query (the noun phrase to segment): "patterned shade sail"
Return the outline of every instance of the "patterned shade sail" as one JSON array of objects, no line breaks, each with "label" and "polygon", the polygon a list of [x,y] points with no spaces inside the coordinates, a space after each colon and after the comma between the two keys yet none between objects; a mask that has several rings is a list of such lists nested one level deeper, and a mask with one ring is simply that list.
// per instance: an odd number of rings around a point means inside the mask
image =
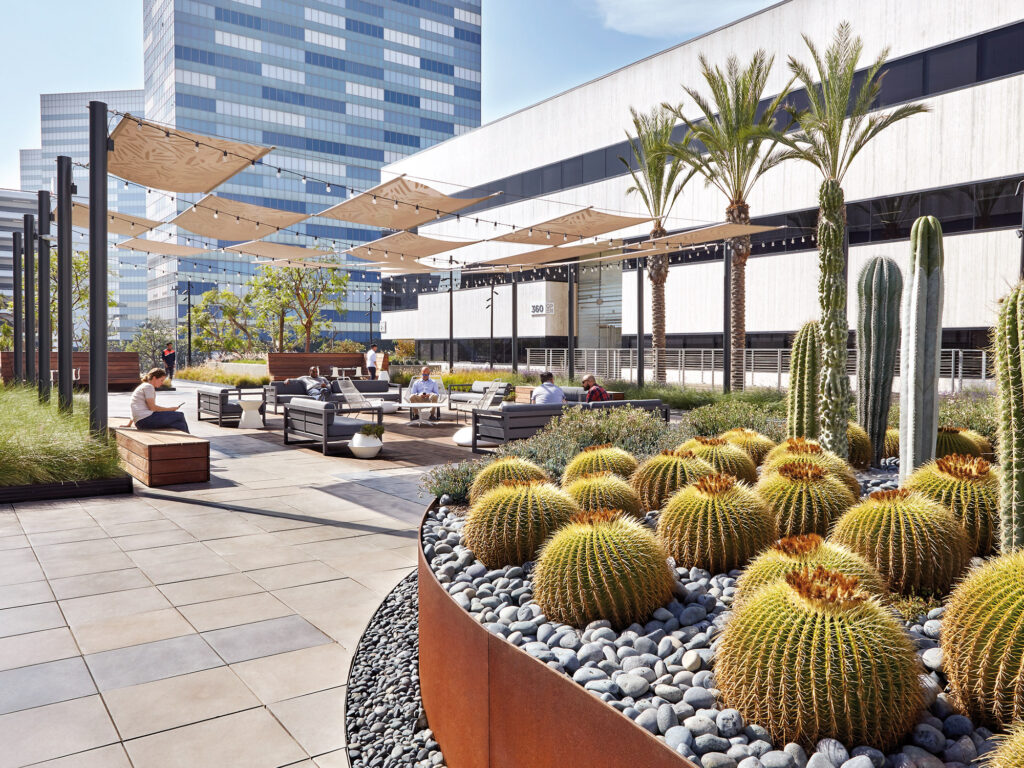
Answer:
[{"label": "patterned shade sail", "polygon": [[134,238],[117,244],[117,248],[153,254],[184,257],[207,253],[206,249],[189,246],[185,246],[170,242],[156,241],[138,238]]},{"label": "patterned shade sail", "polygon": [[479,263],[483,266],[523,266],[570,260],[576,258],[580,258],[604,251],[625,247],[633,248],[637,246],[624,246],[621,240],[611,240],[603,239],[595,243],[590,243],[571,245],[541,249]]},{"label": "patterned shade sail", "polygon": [[309,218],[307,214],[279,210],[237,201],[213,195],[208,195],[180,214],[171,222],[181,228],[200,235],[226,241],[253,240],[262,238]]},{"label": "patterned shade sail", "polygon": [[431,256],[478,243],[480,241],[450,241],[437,239],[402,231],[348,250],[349,254],[359,259],[372,260],[386,259],[392,256],[403,256],[409,259],[421,258]]},{"label": "patterned shade sail", "polygon": [[[148,219],[141,217],[108,210],[108,219],[107,228],[109,234],[132,236],[143,234],[160,225],[162,222]],[[90,224],[89,217],[90,210],[88,204],[77,202],[72,202],[72,225],[77,228],[88,229]],[[53,216],[56,221],[56,209]]]},{"label": "patterned shade sail", "polygon": [[589,207],[527,227],[520,228],[492,240],[503,242],[553,246],[599,235],[652,221],[651,217],[636,217],[605,213]]},{"label": "patterned shade sail", "polygon": [[655,248],[661,250],[676,250],[683,247],[697,245],[750,235],[782,228],[777,226],[751,225],[725,222],[646,241],[639,244],[646,249]]},{"label": "patterned shade sail", "polygon": [[227,247],[225,250],[263,258],[275,260],[280,259],[300,261],[332,254],[331,250],[305,247],[257,240]]},{"label": "patterned shade sail", "polygon": [[274,148],[241,143],[187,132],[174,128],[167,128],[130,115],[124,115],[110,136],[114,146],[108,153],[108,173],[147,187],[181,193],[207,193],[231,177],[258,161]]}]

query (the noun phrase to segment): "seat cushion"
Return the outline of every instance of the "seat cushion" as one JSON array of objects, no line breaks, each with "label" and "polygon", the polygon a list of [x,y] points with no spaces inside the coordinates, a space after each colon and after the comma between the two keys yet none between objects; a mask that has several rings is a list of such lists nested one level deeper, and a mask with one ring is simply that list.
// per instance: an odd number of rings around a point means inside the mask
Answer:
[{"label": "seat cushion", "polygon": [[327,433],[329,437],[350,437],[360,431],[362,427],[371,423],[371,422],[364,420],[342,416],[338,416],[328,428]]},{"label": "seat cushion", "polygon": [[566,386],[561,388],[568,402],[584,402],[586,397],[586,391],[581,387]]},{"label": "seat cushion", "polygon": [[222,415],[242,414],[242,407],[238,404],[234,402],[221,402],[220,411]]},{"label": "seat cushion", "polygon": [[226,396],[231,391],[230,388],[214,386],[205,385],[197,387],[197,391],[202,394],[215,397],[222,396]]},{"label": "seat cushion", "polygon": [[462,403],[477,402],[479,399],[482,392],[464,392],[454,391],[449,394],[449,400],[454,403]]},{"label": "seat cushion", "polygon": [[352,382],[359,392],[366,394],[375,393],[373,394],[383,393],[387,393],[389,388],[389,382],[380,380],[356,380]]}]

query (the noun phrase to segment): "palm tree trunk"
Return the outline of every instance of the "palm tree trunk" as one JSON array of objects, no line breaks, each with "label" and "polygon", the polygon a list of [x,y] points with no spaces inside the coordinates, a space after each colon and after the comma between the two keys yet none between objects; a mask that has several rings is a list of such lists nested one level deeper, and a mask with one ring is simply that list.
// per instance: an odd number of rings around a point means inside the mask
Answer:
[{"label": "palm tree trunk", "polygon": [[820,413],[821,425],[819,440],[824,448],[843,458],[848,456],[849,381],[847,370],[847,346],[849,333],[847,315],[847,289],[845,277],[843,244],[846,224],[844,193],[837,180],[827,179],[822,183],[819,193],[819,217],[817,231],[819,250],[819,296],[823,345]]},{"label": "palm tree trunk", "polygon": [[[663,384],[666,380],[666,365],[665,358],[666,342],[665,287],[668,271],[668,258],[666,254],[654,254],[648,258],[648,272],[652,288],[652,343],[654,359],[654,377],[656,382]],[[659,225],[651,232],[651,239],[655,239],[663,236],[668,233]]]},{"label": "palm tree trunk", "polygon": [[[726,372],[729,377],[732,390],[739,391],[744,390],[744,364],[746,344],[745,323],[745,268],[750,252],[750,240],[749,235],[732,239],[732,262],[730,286],[730,330],[731,360],[730,371]],[[726,220],[731,223],[750,224],[749,206],[742,200],[731,202],[726,212]]]}]

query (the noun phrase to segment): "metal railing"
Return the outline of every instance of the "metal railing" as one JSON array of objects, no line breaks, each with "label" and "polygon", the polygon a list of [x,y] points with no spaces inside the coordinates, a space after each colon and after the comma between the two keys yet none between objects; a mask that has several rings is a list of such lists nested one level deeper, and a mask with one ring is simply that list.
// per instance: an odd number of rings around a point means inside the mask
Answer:
[{"label": "metal railing", "polygon": [[[667,381],[671,383],[713,387],[722,385],[723,355],[722,349],[669,349],[662,353]],[[940,359],[940,387],[945,391],[955,392],[963,390],[965,381],[991,384],[993,375],[991,355],[985,350],[969,349],[942,349]],[[588,372],[607,380],[636,381],[637,351],[631,348],[583,348],[575,350],[575,371],[580,374]],[[748,386],[774,387],[780,390],[788,384],[790,349],[746,349],[743,359],[744,378]],[[526,368],[537,370],[547,370],[564,375],[568,373],[568,351],[563,348],[532,348],[527,350]],[[649,349],[645,351],[645,381],[652,381],[658,353]],[[850,349],[848,359],[847,371],[850,376],[856,376],[856,349]],[[897,351],[896,377],[900,376],[899,355]]]}]

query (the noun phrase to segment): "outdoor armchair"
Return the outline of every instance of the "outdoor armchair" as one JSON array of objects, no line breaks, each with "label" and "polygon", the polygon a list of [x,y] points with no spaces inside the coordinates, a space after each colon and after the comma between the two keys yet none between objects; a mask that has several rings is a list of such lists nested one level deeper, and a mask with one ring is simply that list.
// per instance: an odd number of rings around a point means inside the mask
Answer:
[{"label": "outdoor armchair", "polygon": [[322,451],[326,456],[330,443],[347,442],[366,425],[381,424],[383,419],[383,411],[379,408],[371,408],[369,414],[370,418],[355,418],[342,414],[366,412],[345,407],[333,402],[326,402],[309,399],[298,399],[284,406],[284,443],[309,442],[319,443]]}]

